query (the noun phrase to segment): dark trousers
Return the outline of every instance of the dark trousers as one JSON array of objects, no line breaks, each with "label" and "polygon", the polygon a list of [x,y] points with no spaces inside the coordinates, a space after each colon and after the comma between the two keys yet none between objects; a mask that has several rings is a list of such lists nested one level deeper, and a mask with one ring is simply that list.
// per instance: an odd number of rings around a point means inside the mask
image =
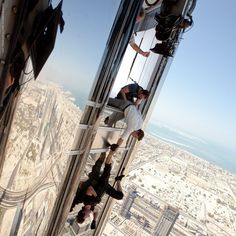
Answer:
[{"label": "dark trousers", "polygon": [[121,112],[114,112],[109,116],[108,125],[110,127],[111,127],[118,121],[124,118],[124,114],[123,112],[129,105],[133,105],[133,103],[129,101],[126,101],[122,99],[113,98],[109,98],[108,102],[108,106],[109,105],[113,107],[117,108],[121,110]]},{"label": "dark trousers", "polygon": [[[81,186],[79,187],[78,188],[76,194],[72,203],[70,211],[72,211],[72,210],[75,206],[76,205],[82,202],[83,202],[83,197],[87,190],[87,189],[90,185],[93,186],[97,185],[98,181],[102,180],[100,179],[105,179],[107,178],[107,174],[106,165],[105,166],[103,173],[100,177],[100,173],[101,169],[103,163],[106,156],[106,153],[101,153],[100,157],[99,158],[95,163],[92,168],[92,170],[89,174],[89,178],[87,181],[83,182]],[[109,181],[110,172],[109,170],[109,174],[108,179]],[[110,168],[111,170],[111,167]]]},{"label": "dark trousers", "polygon": [[106,191],[109,183],[109,181],[111,170],[111,164],[105,164],[105,167],[101,176],[100,176],[98,181],[97,182],[96,186],[94,187],[97,194],[97,196],[101,198]]}]

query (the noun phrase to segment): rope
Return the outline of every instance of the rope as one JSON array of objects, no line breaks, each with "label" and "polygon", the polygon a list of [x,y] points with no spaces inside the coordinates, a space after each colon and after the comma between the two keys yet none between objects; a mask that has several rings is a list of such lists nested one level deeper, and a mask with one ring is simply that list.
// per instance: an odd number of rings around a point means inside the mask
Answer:
[{"label": "rope", "polygon": [[[139,81],[138,79],[139,83],[140,83],[142,75],[143,75],[144,70],[147,63],[148,58],[147,57],[142,68],[142,70],[139,77]],[[151,41],[151,46],[153,43],[155,38],[155,34],[153,37],[152,43]],[[143,36],[144,38],[144,36],[146,32],[146,30]],[[150,55],[149,54],[149,56],[150,56]]]},{"label": "rope", "polygon": [[[128,76],[127,77],[127,84],[129,79],[135,83],[138,84],[138,82],[131,78],[130,74],[131,74],[133,67],[135,63],[136,58],[137,58],[138,53],[137,51],[131,65]],[[140,42],[138,46],[141,47],[146,31],[144,31],[143,35]],[[142,68],[141,75],[143,71],[146,64],[148,57],[147,59],[146,57],[145,62]],[[140,76],[138,81],[140,82]]]},{"label": "rope", "polygon": [[[140,79],[142,74],[144,70],[144,68],[148,59],[148,57],[146,57],[145,61],[142,67],[142,70],[139,77],[138,82],[139,83],[140,83]],[[146,33],[146,31],[144,31],[142,38],[143,39]],[[142,42],[142,40],[140,43],[140,47]]]},{"label": "rope", "polygon": [[[131,73],[136,59],[138,54],[138,53],[137,51],[131,65],[127,78],[127,83],[129,79],[129,78],[133,81],[134,81],[130,76]],[[138,46],[140,47],[142,43],[143,39],[143,36]]]},{"label": "rope", "polygon": [[[129,78],[132,82],[133,82],[137,84],[140,83],[142,77],[144,72],[144,70],[146,66],[148,60],[148,56],[146,59],[143,65],[142,70],[139,77],[138,82],[134,80],[134,79],[130,77],[130,75],[132,71],[134,64],[135,61],[138,53],[137,52],[134,58],[131,66],[130,71],[128,75],[127,82]],[[144,31],[144,33],[140,42],[139,47],[140,47],[144,38],[146,31]],[[152,46],[155,39],[155,35],[154,34],[151,44]]]},{"label": "rope", "polygon": [[[31,78],[29,75],[30,78],[22,83],[18,85],[21,86],[27,83],[33,79],[34,79],[34,76],[32,74]],[[32,72],[32,71],[31,70],[31,72]]]}]

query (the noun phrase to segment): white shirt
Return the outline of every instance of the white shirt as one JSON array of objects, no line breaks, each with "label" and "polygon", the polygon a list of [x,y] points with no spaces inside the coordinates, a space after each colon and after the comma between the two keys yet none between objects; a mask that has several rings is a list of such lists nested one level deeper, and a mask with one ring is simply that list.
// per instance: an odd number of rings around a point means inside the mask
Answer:
[{"label": "white shirt", "polygon": [[123,133],[121,137],[123,139],[125,139],[134,131],[141,129],[143,122],[142,116],[140,111],[133,105],[131,105],[127,107],[124,112],[125,121],[127,125],[126,128]]},{"label": "white shirt", "polygon": [[135,42],[135,37],[133,32],[130,38],[129,43],[130,44],[134,44]]}]

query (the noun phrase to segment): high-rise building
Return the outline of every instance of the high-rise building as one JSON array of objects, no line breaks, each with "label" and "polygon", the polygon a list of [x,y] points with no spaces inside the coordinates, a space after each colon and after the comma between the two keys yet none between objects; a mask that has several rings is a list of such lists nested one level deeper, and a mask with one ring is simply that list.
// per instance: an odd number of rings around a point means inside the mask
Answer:
[{"label": "high-rise building", "polygon": [[173,227],[179,215],[179,211],[178,209],[168,205],[164,210],[163,213],[160,218],[154,230],[154,235],[157,236],[167,236],[170,234],[171,230]]},{"label": "high-rise building", "polygon": [[133,204],[135,199],[138,195],[138,192],[135,190],[132,191],[131,190],[127,196],[124,201],[121,209],[121,214],[120,212],[121,216],[122,216],[126,218],[130,218],[130,210]]}]

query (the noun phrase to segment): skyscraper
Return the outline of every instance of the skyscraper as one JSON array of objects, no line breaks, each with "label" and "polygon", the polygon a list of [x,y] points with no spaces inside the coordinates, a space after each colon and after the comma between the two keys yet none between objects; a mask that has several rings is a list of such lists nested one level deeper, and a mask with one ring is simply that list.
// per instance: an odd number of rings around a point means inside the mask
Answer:
[{"label": "skyscraper", "polygon": [[171,230],[173,227],[179,215],[179,211],[178,209],[168,205],[164,210],[163,213],[160,218],[154,230],[154,235],[157,236],[167,236],[170,234]]},{"label": "skyscraper", "polygon": [[129,213],[133,203],[134,203],[135,198],[138,196],[138,192],[135,190],[131,191],[133,192],[129,191],[129,193],[123,203],[121,210],[121,216],[125,217],[126,218],[130,218],[130,213]]}]

